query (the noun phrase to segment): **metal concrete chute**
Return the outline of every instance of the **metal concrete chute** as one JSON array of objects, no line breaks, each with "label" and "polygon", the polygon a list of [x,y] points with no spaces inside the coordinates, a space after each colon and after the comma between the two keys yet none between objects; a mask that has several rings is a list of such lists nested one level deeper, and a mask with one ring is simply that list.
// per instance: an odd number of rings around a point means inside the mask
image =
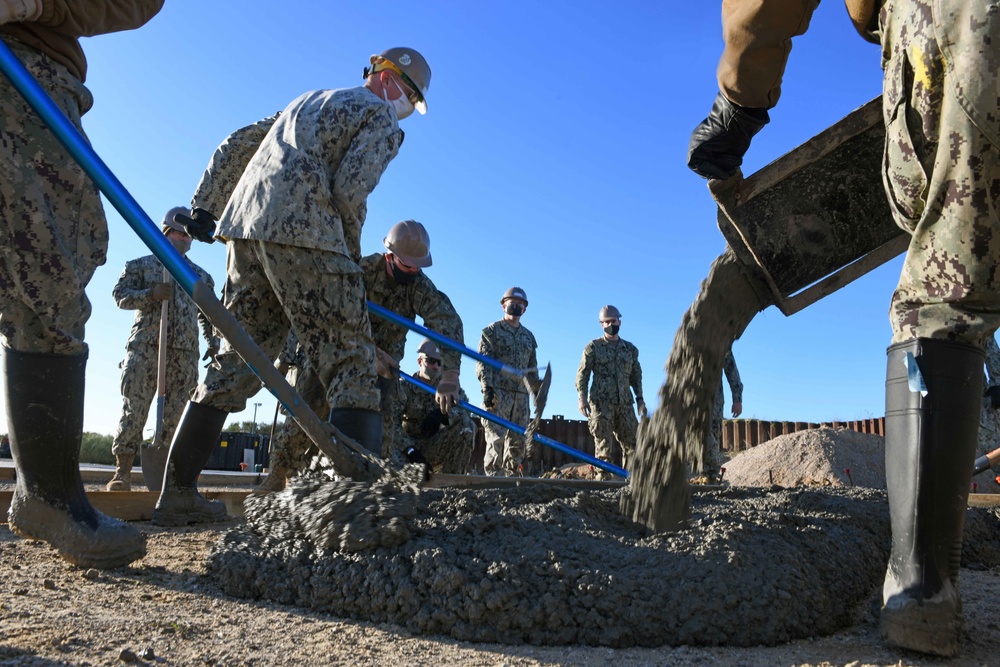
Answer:
[{"label": "metal concrete chute", "polygon": [[865,104],[841,120],[745,179],[740,174],[725,180],[709,180],[709,188],[718,205],[718,226],[742,264],[757,270],[773,294],[763,295],[788,316],[819,300],[906,251],[910,236],[895,224],[883,187],[882,164],[885,135],[881,96]]},{"label": "metal concrete chute", "polygon": [[471,349],[460,343],[420,325],[410,319],[400,315],[369,300],[367,303],[370,313],[422,335],[440,344],[448,347],[497,370],[504,376],[524,383],[528,389],[535,406],[535,420],[540,417],[545,406],[551,381],[551,364],[544,366],[544,374],[540,376],[543,367],[518,369]]},{"label": "metal concrete chute", "polygon": [[69,120],[9,48],[0,39],[0,69],[119,213],[210,321],[297,422],[316,445],[330,460],[339,475],[359,481],[373,481],[387,473],[386,464],[330,424],[320,420],[274,366],[271,359],[266,355],[159,229],[97,154],[83,135]]}]

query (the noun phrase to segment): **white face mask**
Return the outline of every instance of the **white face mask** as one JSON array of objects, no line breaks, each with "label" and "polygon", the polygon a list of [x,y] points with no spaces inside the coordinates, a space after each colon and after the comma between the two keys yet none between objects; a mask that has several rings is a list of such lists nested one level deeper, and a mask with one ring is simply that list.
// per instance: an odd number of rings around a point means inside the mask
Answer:
[{"label": "white face mask", "polygon": [[414,112],[414,106],[410,101],[402,89],[397,82],[393,81],[393,86],[394,84],[400,93],[400,97],[394,100],[389,100],[387,93],[383,90],[383,99],[392,106],[399,120],[405,119]]},{"label": "white face mask", "polygon": [[190,238],[184,239],[173,238],[169,238],[170,243],[172,244],[177,251],[185,256],[190,249],[192,242]]}]

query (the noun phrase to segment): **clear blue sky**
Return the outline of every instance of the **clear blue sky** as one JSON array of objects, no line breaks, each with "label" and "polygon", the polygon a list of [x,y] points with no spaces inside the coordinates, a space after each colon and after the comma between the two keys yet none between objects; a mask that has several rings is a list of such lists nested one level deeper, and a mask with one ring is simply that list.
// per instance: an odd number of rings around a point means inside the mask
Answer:
[{"label": "clear blue sky", "polygon": [[[522,321],[537,336],[539,361],[552,363],[554,379],[546,413],[578,418],[574,378],[584,344],[599,335],[598,308],[610,302],[623,312],[622,336],[639,346],[647,402],[653,408],[676,327],[724,244],[705,182],[684,165],[689,132],[707,114],[716,93],[715,67],[722,47],[719,2],[426,2],[406,4],[306,1],[221,3],[173,0],[141,30],[82,40],[91,67],[87,83],[97,101],[83,123],[95,149],[155,221],[171,206],[187,203],[214,149],[231,131],[278,111],[306,90],[358,86],[369,55],[395,45],[409,45],[423,52],[433,69],[428,114],[403,120],[407,140],[371,197],[362,243],[365,254],[382,250],[381,241],[391,224],[409,217],[423,222],[431,234],[434,265],[426,272],[454,303],[464,321],[467,345],[475,348],[481,328],[502,316],[498,300],[510,285],[524,287],[531,303]],[[743,416],[778,420],[820,421],[881,416],[884,411],[884,353],[890,337],[886,308],[901,265],[898,259],[791,318],[772,308],[759,314],[733,348],[745,386]],[[880,50],[857,37],[840,2],[823,2],[808,33],[795,41],[779,104],[748,154],[743,173],[753,172],[871,99],[881,91]],[[111,206],[106,204],[111,232],[110,256],[87,289],[95,308],[87,330],[89,353],[85,430],[113,434],[121,407],[118,373],[134,313],[117,309],[110,292],[127,260],[149,253]],[[225,246],[195,244],[190,257],[224,283]],[[270,421],[276,401],[263,391],[234,420],[251,419],[254,402],[261,402],[257,421]],[[461,379],[473,402],[482,400],[473,362],[464,362]],[[403,368],[413,370],[416,339],[411,335]]]}]

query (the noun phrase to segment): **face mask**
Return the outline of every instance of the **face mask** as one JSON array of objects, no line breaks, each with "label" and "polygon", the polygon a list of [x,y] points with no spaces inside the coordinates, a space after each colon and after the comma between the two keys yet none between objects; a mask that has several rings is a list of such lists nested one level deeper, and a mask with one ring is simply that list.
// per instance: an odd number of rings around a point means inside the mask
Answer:
[{"label": "face mask", "polygon": [[620,329],[620,325],[610,325],[603,327],[603,331],[608,335],[613,336],[617,335]]},{"label": "face mask", "polygon": [[185,255],[190,249],[192,241],[191,239],[187,239],[169,238],[170,242],[177,251],[183,255]]},{"label": "face mask", "polygon": [[512,316],[518,316],[522,315],[524,311],[523,307],[519,304],[515,303],[508,303],[505,307],[505,313]]},{"label": "face mask", "polygon": [[398,285],[403,286],[409,285],[414,283],[420,273],[408,273],[398,268],[394,261],[390,261],[389,265],[392,278]]},{"label": "face mask", "polygon": [[397,116],[398,121],[404,119],[413,113],[415,108],[397,82],[392,82],[400,93],[400,97],[394,100],[389,100],[387,92],[383,92],[383,99],[392,106]]}]

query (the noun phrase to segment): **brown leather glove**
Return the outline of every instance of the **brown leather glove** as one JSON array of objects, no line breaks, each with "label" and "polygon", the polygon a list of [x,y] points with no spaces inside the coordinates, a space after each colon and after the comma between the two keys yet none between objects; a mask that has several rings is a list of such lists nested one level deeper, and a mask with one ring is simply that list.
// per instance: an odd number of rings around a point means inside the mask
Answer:
[{"label": "brown leather glove", "polygon": [[449,369],[442,371],[440,380],[438,384],[435,399],[442,413],[446,414],[457,404],[460,399],[459,395],[460,391],[459,370]]},{"label": "brown leather glove", "polygon": [[171,299],[173,292],[173,285],[168,283],[156,283],[149,291],[148,298],[152,301],[165,301]]}]

